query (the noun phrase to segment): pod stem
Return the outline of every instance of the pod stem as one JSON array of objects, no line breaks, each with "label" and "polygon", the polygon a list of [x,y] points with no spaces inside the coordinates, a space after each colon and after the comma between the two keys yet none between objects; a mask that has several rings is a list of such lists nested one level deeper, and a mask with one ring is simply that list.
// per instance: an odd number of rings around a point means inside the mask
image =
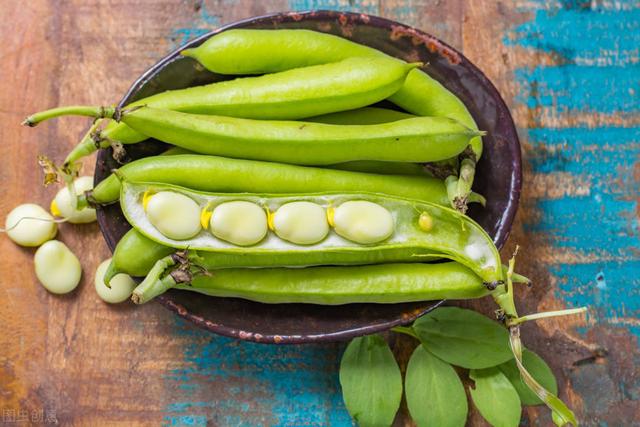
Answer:
[{"label": "pod stem", "polygon": [[[136,304],[142,304],[165,292],[176,285],[183,283],[190,283],[195,275],[207,275],[211,274],[207,270],[195,263],[199,260],[199,256],[195,253],[190,253],[186,249],[174,253],[163,258],[157,261],[143,281],[133,290],[132,299]],[[170,268],[177,265],[178,267],[165,275],[166,271]]]},{"label": "pod stem", "polygon": [[432,176],[443,180],[450,176],[455,176],[458,172],[458,158],[452,158],[446,160],[435,162],[430,162],[423,164],[423,168],[426,172]]},{"label": "pod stem", "polygon": [[[148,283],[146,278],[134,291],[131,298],[134,303],[139,305],[145,303],[169,290],[177,284],[172,275],[170,273],[164,277]],[[143,283],[146,286],[142,287]]]},{"label": "pod stem", "polygon": [[103,119],[96,119],[82,139],[72,150],[67,156],[64,161],[64,165],[75,163],[84,157],[88,156],[96,151],[100,148],[104,148],[101,139],[100,127],[103,123]]},{"label": "pod stem", "polygon": [[111,288],[110,283],[111,280],[118,274],[122,272],[116,267],[114,259],[112,258],[105,272],[103,279],[103,281],[108,288]]},{"label": "pod stem", "polygon": [[425,64],[422,62],[413,62],[411,63],[407,63],[406,66],[407,71],[410,71],[417,68],[423,67]]},{"label": "pod stem", "polygon": [[474,181],[476,166],[476,157],[470,145],[461,155],[459,174],[455,189],[452,190],[453,194],[451,199],[454,208],[462,213],[466,213],[470,195],[472,192],[472,186]]},{"label": "pod stem", "polygon": [[176,284],[171,275],[170,274],[162,277],[167,269],[175,265],[180,261],[176,254],[171,254],[157,261],[151,269],[145,278],[134,290],[132,296],[133,303],[142,304],[165,292]]},{"label": "pod stem", "polygon": [[485,208],[486,204],[486,198],[480,194],[472,191],[468,196],[467,201],[467,203],[478,203]]},{"label": "pod stem", "polygon": [[458,177],[454,175],[449,175],[445,180],[445,187],[447,194],[449,200],[452,208],[458,210],[456,204],[458,181]]},{"label": "pod stem", "polygon": [[531,285],[531,280],[525,276],[514,272],[512,275],[512,279],[513,283],[525,284],[529,286]]},{"label": "pod stem", "polygon": [[89,190],[85,192],[85,193],[77,195],[76,200],[76,209],[80,210],[89,207],[96,207],[100,205],[96,203],[95,203],[92,196],[93,190]]},{"label": "pod stem", "polygon": [[[530,279],[523,275],[513,272],[511,276],[513,284],[514,283],[530,285],[531,281]],[[509,267],[504,265],[502,266],[503,274],[508,274],[509,268]]]},{"label": "pod stem", "polygon": [[581,314],[587,312],[587,307],[580,307],[578,308],[545,312],[542,312],[523,316],[513,319],[509,320],[508,323],[511,326],[515,326],[527,322],[527,321],[538,320],[546,318],[556,317],[570,315]]},{"label": "pod stem", "polygon": [[109,118],[113,117],[117,111],[117,107],[89,106],[66,106],[64,107],[59,107],[36,113],[26,118],[22,123],[25,126],[33,127],[44,121],[54,118],[70,115],[94,117],[95,118]]}]

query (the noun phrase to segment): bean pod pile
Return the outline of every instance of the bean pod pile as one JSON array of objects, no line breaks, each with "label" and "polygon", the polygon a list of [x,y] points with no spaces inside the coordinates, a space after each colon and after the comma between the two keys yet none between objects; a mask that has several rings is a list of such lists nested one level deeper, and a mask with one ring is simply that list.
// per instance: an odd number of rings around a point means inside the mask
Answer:
[{"label": "bean pod pile", "polygon": [[[132,229],[119,241],[111,261],[100,266],[95,287],[107,302],[119,302],[131,295],[135,303],[144,303],[174,287],[213,296],[233,296],[265,303],[343,304],[364,302],[391,303],[437,299],[468,299],[491,295],[498,305],[499,318],[511,331],[511,346],[517,360],[523,358],[517,326],[527,319],[518,316],[513,301],[513,283],[528,281],[502,265],[499,253],[488,234],[466,214],[468,203],[485,201],[471,189],[482,148],[482,134],[464,104],[416,63],[409,64],[371,48],[332,35],[306,30],[229,30],[215,35],[198,47],[181,52],[212,72],[240,77],[226,81],[160,93],[122,107],[63,106],[31,115],[24,123],[32,127],[45,120],[66,115],[93,116],[95,123],[59,168],[47,163],[48,172],[63,174],[69,183],[52,203],[52,213],[71,222],[86,222],[95,219],[94,207],[119,202]],[[93,189],[85,179],[72,181],[78,159],[109,146],[119,160],[127,146],[151,138],[173,145],[166,153],[126,163]],[[27,205],[6,220],[11,238],[20,244],[37,246],[55,235],[56,227],[46,210]],[[41,278],[42,283],[61,292],[75,288],[78,274]],[[43,266],[49,266],[55,250],[63,260],[74,256],[61,244],[43,251]],[[562,401],[549,399],[543,387],[532,386],[555,411],[568,417]],[[19,219],[37,224],[38,235],[20,231]],[[373,104],[388,100],[398,109],[378,108]],[[127,276],[145,277],[137,287]]]}]

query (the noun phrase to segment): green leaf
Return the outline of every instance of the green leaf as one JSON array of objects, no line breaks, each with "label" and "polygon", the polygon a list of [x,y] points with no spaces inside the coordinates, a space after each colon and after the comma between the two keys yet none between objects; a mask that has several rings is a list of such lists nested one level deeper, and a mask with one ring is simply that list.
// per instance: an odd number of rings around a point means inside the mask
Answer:
[{"label": "green leaf", "polygon": [[468,410],[467,398],[461,380],[451,365],[442,361],[427,351],[421,344],[414,351],[408,363],[405,378],[405,392],[408,408],[412,418],[419,427],[426,426],[450,427],[465,426]]},{"label": "green leaf", "polygon": [[[550,368],[543,359],[534,352],[524,349],[523,352],[523,364],[533,377],[539,383],[547,390],[556,395],[558,394],[558,388],[556,379]],[[509,380],[517,391],[523,405],[541,405],[545,403],[523,382],[515,360],[515,358],[502,364],[498,367]]]},{"label": "green leaf", "polygon": [[470,388],[472,400],[482,416],[494,427],[518,427],[521,416],[521,403],[518,394],[513,386],[502,372],[496,367],[490,368],[470,371],[470,378],[475,381],[475,389]]},{"label": "green leaf", "polygon": [[513,358],[509,345],[509,338],[507,330],[498,323],[474,311],[452,307],[441,307],[429,313],[415,321],[413,327],[420,340],[430,352],[448,363],[470,369],[481,369],[499,365]]},{"label": "green leaf", "polygon": [[369,427],[388,426],[392,424],[400,404],[402,393],[402,380],[399,367],[389,347],[382,337],[378,335],[373,335],[353,339],[347,347],[341,360],[339,377],[344,401],[347,409],[350,414],[361,427]]}]

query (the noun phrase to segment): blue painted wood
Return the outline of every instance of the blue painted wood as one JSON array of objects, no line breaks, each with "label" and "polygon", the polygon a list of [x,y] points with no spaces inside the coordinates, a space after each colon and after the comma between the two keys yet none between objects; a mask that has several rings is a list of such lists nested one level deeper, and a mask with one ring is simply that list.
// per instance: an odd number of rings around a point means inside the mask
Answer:
[{"label": "blue painted wood", "polygon": [[[517,3],[518,18],[505,34],[496,34],[496,43],[501,39],[507,49],[552,59],[513,70],[519,91],[512,105],[528,109],[534,119],[521,124],[527,146],[525,161],[532,167],[527,179],[555,184],[525,202],[531,213],[523,219],[525,236],[544,235],[543,249],[551,253],[544,266],[556,280],[556,297],[567,306],[590,305],[589,321],[599,327],[596,337],[584,327],[577,332],[592,339],[636,340],[640,331],[640,243],[638,222],[640,191],[640,7],[636,1],[599,2],[530,0]],[[343,345],[281,347],[238,342],[208,334],[176,319],[175,334],[190,337],[180,367],[165,374],[166,389],[175,391],[165,409],[164,424],[169,425],[233,425],[327,425],[352,425],[340,398],[337,368]],[[640,391],[638,375],[619,373],[601,364],[572,372],[572,388],[584,404],[578,410],[589,425],[608,421],[613,425],[622,425],[628,414],[637,414]],[[380,10],[379,2],[336,0],[289,0],[290,10],[328,9],[347,10],[377,14]],[[177,45],[220,24],[212,13],[203,8],[194,27],[176,29],[171,36]],[[412,2],[406,1],[387,9],[388,17],[405,21],[416,13]],[[225,387],[225,392],[217,391],[213,400],[203,387]],[[608,390],[618,403],[599,398],[601,390]],[[622,402],[632,411],[610,415]],[[629,347],[637,359],[637,342]]]},{"label": "blue painted wood", "polygon": [[[637,319],[640,314],[640,267],[638,222],[640,135],[639,117],[640,109],[640,9],[637,2],[615,2],[592,6],[583,2],[566,2],[554,8],[543,1],[528,2],[523,11],[534,14],[534,19],[516,27],[504,38],[507,46],[520,46],[538,53],[554,55],[554,64],[516,69],[515,73],[519,86],[518,101],[558,125],[533,127],[526,130],[531,148],[528,158],[535,174],[556,176],[558,184],[562,185],[561,173],[569,173],[586,191],[571,189],[562,197],[543,197],[535,201],[542,217],[526,219],[525,228],[532,232],[541,232],[549,236],[556,248],[569,251],[572,256],[565,262],[553,262],[549,267],[560,283],[558,294],[571,305],[588,305],[594,307],[597,321],[629,328],[636,336],[640,331]],[[621,117],[629,117],[628,124],[610,125],[597,123],[595,117],[605,117],[599,121],[618,123]],[[580,117],[569,126],[564,126],[569,116]]]},{"label": "blue painted wood", "polygon": [[525,131],[529,145],[526,158],[532,169],[532,179],[551,185],[535,199],[526,201],[531,210],[524,220],[525,235],[543,235],[546,267],[556,285],[555,293],[561,304],[571,306],[589,305],[588,325],[573,332],[592,344],[606,348],[608,356],[593,363],[564,366],[580,417],[588,425],[636,425],[640,412],[640,382],[638,375],[640,321],[640,232],[639,228],[640,202],[640,4],[634,1],[598,2],[570,1],[553,2],[539,0],[519,3],[519,10],[532,18],[505,34],[503,43],[511,49],[523,49],[534,58],[546,58],[515,70],[518,89],[516,102],[527,107],[531,119]]}]

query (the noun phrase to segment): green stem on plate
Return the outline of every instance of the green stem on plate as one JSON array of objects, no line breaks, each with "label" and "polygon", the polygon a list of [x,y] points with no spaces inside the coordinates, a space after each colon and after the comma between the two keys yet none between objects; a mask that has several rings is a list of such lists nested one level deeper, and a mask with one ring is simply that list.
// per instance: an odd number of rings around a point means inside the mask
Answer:
[{"label": "green stem on plate", "polygon": [[96,118],[114,117],[117,110],[116,107],[88,106],[65,106],[51,109],[36,113],[26,118],[21,124],[31,127],[37,126],[40,122],[63,116],[71,115],[86,116]]},{"label": "green stem on plate", "polygon": [[65,165],[74,163],[91,154],[101,148],[103,148],[102,138],[99,129],[105,119],[96,119],[92,125],[80,142],[72,150],[67,156],[64,161]]},{"label": "green stem on plate", "polygon": [[182,260],[181,254],[175,253],[158,260],[154,265],[145,278],[134,290],[132,296],[132,300],[137,304],[142,304],[165,292],[176,284],[171,274],[166,275],[162,277],[168,268],[174,266]]},{"label": "green stem on plate", "polygon": [[453,190],[454,195],[453,196],[452,201],[454,208],[465,214],[467,210],[467,204],[469,201],[469,197],[472,192],[471,188],[473,184],[476,167],[476,163],[474,159],[469,156],[462,158],[460,165],[460,171],[455,190]]}]

